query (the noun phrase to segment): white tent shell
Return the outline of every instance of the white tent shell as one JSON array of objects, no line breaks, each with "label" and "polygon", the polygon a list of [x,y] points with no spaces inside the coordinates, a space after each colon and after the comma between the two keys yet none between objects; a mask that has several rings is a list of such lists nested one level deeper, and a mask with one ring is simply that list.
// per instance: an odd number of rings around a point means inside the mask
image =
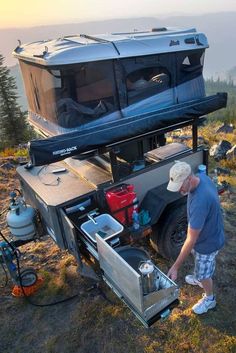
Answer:
[{"label": "white tent shell", "polygon": [[125,33],[100,34],[91,36],[82,34],[67,36],[52,40],[39,41],[18,46],[13,53],[16,58],[47,66],[79,63],[128,57],[148,55],[182,51],[186,50],[203,49],[208,47],[208,42],[206,36],[202,33],[197,32],[194,28],[187,29],[165,28],[161,28],[150,31]]}]

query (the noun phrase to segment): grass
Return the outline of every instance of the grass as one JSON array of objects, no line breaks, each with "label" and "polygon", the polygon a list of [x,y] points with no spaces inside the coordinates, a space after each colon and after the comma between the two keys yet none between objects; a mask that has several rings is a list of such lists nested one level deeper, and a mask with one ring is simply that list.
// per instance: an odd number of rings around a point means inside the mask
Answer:
[{"label": "grass", "polygon": [[23,157],[28,158],[29,155],[28,150],[27,148],[19,147],[8,147],[1,151],[0,152],[0,157],[4,158],[11,157]]},{"label": "grass", "polygon": [[199,136],[202,136],[207,143],[211,146],[221,141],[221,140],[225,140],[229,141],[232,145],[235,145],[236,143],[236,136],[235,131],[232,133],[227,134],[223,133],[216,133],[217,129],[223,124],[219,122],[215,122],[215,123],[208,124],[199,128]]}]

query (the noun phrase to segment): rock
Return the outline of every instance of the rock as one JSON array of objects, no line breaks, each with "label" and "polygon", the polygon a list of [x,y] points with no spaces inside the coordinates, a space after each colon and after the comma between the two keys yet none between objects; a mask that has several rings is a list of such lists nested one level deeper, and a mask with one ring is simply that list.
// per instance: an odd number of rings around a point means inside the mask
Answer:
[{"label": "rock", "polygon": [[223,141],[220,141],[219,145],[220,147],[224,152],[225,153],[230,149],[231,149],[232,146],[230,142],[226,140],[221,140]]},{"label": "rock", "polygon": [[1,166],[0,164],[0,168],[2,168],[8,170],[16,168],[15,167],[12,163],[8,162],[6,162],[7,163],[3,163]]},{"label": "rock", "polygon": [[220,148],[219,148],[218,144],[214,144],[210,149],[209,151],[209,155],[212,157],[213,157],[217,156],[220,152]]},{"label": "rock", "polygon": [[216,132],[217,133],[233,133],[234,127],[232,124],[228,124],[224,123]]},{"label": "rock", "polygon": [[[231,173],[230,169],[226,168],[218,167],[216,169],[217,175],[231,175]],[[226,153],[226,157],[227,155],[227,154],[229,151]]]},{"label": "rock", "polygon": [[[172,135],[172,139],[177,140],[181,142],[187,141],[192,139],[192,135]],[[200,143],[204,143],[205,142],[203,137],[202,136],[198,136],[198,140]]]},{"label": "rock", "polygon": [[226,158],[226,154],[228,150],[230,150],[232,146],[231,143],[226,140],[221,140],[219,144],[216,144],[211,147],[209,152],[210,156],[214,157],[215,160],[218,161]]},{"label": "rock", "polygon": [[226,156],[227,160],[231,160],[235,158],[236,158],[236,145],[234,145],[231,149],[227,151]]}]

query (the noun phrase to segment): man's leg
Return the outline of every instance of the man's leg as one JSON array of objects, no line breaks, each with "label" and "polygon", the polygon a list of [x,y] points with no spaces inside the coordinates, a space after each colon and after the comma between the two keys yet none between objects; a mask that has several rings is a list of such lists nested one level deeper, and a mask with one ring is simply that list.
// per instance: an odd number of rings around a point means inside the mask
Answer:
[{"label": "man's leg", "polygon": [[[197,285],[202,288],[203,287],[200,281],[199,282],[195,276],[195,274],[189,274],[185,276],[185,282],[188,284],[196,286]],[[191,252],[191,253],[193,257],[194,261],[194,265],[196,269],[196,253],[193,248]],[[195,273],[196,273],[195,269],[194,272]]]},{"label": "man's leg", "polygon": [[206,313],[209,309],[213,309],[216,305],[216,301],[213,292],[213,283],[212,278],[215,268],[215,258],[218,252],[216,252],[209,254],[200,254],[195,251],[195,266],[194,273],[195,277],[199,280],[205,292],[202,298],[192,308],[193,312],[197,314],[201,314]]},{"label": "man's leg", "polygon": [[205,292],[206,296],[213,296],[213,280],[210,278],[206,279],[200,281]]}]

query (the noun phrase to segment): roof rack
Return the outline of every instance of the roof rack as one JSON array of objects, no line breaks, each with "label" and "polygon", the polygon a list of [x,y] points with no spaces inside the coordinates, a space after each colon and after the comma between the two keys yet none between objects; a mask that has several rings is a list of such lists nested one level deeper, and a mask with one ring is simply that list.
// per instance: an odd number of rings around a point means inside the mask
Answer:
[{"label": "roof rack", "polygon": [[126,35],[135,34],[150,33],[150,31],[139,31],[135,30],[131,32],[113,32],[110,34],[115,35]]},{"label": "roof rack", "polygon": [[120,53],[118,49],[113,41],[110,41],[106,39],[96,37],[89,35],[84,34],[80,34],[80,37],[93,40],[100,43],[111,43],[118,54],[119,56],[120,54]]}]

